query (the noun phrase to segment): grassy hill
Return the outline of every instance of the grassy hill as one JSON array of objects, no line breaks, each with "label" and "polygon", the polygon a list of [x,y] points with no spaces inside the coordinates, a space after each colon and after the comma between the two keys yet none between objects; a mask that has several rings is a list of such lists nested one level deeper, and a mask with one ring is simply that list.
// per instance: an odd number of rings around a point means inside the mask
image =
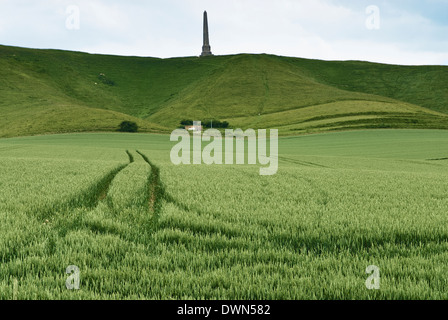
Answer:
[{"label": "grassy hill", "polygon": [[169,132],[184,119],[198,120],[215,119],[229,121],[232,127],[253,128],[279,128],[282,134],[365,128],[448,128],[448,67],[436,66],[408,67],[359,62],[332,62],[265,55],[241,55],[200,58],[195,57],[164,59],[99,55],[53,50],[39,50],[0,46],[0,137],[67,132],[98,131],[114,131],[122,120],[136,121],[144,132]]}]

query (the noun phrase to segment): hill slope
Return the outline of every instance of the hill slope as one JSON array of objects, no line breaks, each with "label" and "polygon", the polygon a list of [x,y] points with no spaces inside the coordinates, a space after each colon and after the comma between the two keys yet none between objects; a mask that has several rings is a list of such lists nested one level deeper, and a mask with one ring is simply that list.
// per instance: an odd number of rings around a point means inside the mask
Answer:
[{"label": "hill slope", "polygon": [[0,137],[60,132],[99,131],[112,131],[124,120],[135,120],[144,131],[169,131],[178,126],[182,119],[201,120],[211,119],[228,120],[232,126],[247,128],[279,128],[282,134],[358,128],[448,128],[448,92],[444,86],[448,81],[448,67],[406,67],[357,62],[331,62],[264,55],[245,55],[164,59],[98,55],[52,50],[38,50],[0,46]]}]

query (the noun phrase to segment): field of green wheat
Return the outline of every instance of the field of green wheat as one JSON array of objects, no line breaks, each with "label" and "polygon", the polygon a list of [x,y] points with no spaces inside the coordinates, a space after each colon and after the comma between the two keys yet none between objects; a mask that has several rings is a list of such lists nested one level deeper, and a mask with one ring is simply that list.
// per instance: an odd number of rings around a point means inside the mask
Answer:
[{"label": "field of green wheat", "polygon": [[[279,138],[279,170],[275,176],[259,176],[259,166],[241,165],[172,165],[169,151],[173,145],[168,136],[144,134],[70,134],[4,139],[0,140],[0,299],[319,299],[448,299],[448,132],[433,130],[381,130],[330,133],[308,136]],[[375,264],[380,270],[380,290],[368,290],[366,268]],[[79,267],[79,290],[67,290],[67,266]]]}]

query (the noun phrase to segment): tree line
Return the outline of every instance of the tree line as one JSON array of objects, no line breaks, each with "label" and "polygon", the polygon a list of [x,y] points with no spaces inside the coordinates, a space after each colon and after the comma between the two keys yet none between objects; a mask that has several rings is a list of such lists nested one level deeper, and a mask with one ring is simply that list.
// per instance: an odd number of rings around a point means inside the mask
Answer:
[{"label": "tree line", "polygon": [[[215,128],[219,129],[220,128],[224,129],[229,128],[230,124],[226,121],[212,120],[204,120],[206,121],[201,121],[202,126],[206,128]],[[192,126],[194,123],[194,121],[192,120],[184,120],[179,123],[183,126]]]}]

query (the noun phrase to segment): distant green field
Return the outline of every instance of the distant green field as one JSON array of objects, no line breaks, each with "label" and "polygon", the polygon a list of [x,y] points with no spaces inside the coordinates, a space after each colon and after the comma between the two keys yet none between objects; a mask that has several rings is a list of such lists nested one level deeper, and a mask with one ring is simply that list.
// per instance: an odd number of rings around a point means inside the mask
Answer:
[{"label": "distant green field", "polygon": [[[448,130],[377,130],[331,133],[280,138],[278,175],[261,177],[257,166],[173,166],[170,161],[171,143],[168,136],[143,134],[74,134],[4,139],[0,140],[0,286],[0,299],[448,299]],[[380,267],[381,290],[368,290],[365,285],[368,275],[364,272],[369,264]],[[66,268],[72,264],[80,268],[80,290],[66,290]]]},{"label": "distant green field", "polygon": [[100,132],[114,132],[123,120],[137,121],[142,132],[169,133],[184,120],[211,120],[228,121],[233,128],[278,128],[281,135],[377,128],[448,129],[448,123],[448,66],[427,66],[411,67],[377,64],[365,62],[333,62],[264,55],[234,55],[203,58],[195,57],[165,59],[111,56],[52,50],[38,50],[0,46],[0,137],[26,136],[51,133]]}]

